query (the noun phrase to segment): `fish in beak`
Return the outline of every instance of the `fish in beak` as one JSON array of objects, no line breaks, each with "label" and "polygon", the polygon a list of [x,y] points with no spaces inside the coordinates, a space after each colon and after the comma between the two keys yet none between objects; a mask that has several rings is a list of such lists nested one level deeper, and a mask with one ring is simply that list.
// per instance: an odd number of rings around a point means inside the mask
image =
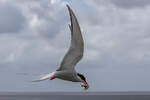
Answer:
[{"label": "fish in beak", "polygon": [[83,84],[81,86],[82,88],[83,86],[86,91],[89,87],[88,83],[84,81],[82,82]]}]

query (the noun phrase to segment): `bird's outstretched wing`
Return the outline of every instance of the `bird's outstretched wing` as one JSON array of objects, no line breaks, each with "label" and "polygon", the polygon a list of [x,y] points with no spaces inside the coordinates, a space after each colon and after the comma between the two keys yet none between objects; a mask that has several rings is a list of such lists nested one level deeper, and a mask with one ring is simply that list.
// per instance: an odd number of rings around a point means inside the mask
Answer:
[{"label": "bird's outstretched wing", "polygon": [[84,45],[82,36],[79,24],[78,23],[77,19],[71,8],[67,5],[68,10],[69,10],[71,25],[69,25],[71,32],[71,43],[70,47],[68,51],[64,57],[62,61],[59,69],[57,69],[57,71],[64,70],[74,70],[75,65],[80,61],[83,56],[84,49]]}]

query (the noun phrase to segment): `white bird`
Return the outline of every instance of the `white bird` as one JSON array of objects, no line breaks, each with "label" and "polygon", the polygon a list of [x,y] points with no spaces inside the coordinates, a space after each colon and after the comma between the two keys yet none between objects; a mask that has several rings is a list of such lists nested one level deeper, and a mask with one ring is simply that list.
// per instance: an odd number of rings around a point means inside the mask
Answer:
[{"label": "white bird", "polygon": [[84,44],[81,32],[80,27],[78,23],[77,19],[74,13],[71,8],[67,5],[68,10],[69,10],[71,25],[69,25],[69,27],[71,31],[71,42],[70,47],[68,51],[64,57],[59,68],[54,72],[44,75],[39,76],[39,79],[38,80],[34,80],[34,82],[45,80],[49,79],[52,80],[56,78],[68,81],[77,82],[81,82],[83,83],[82,87],[84,87],[84,89],[88,89],[89,87],[88,83],[86,82],[86,78],[81,74],[76,72],[75,67],[76,64],[82,59],[84,50]]}]

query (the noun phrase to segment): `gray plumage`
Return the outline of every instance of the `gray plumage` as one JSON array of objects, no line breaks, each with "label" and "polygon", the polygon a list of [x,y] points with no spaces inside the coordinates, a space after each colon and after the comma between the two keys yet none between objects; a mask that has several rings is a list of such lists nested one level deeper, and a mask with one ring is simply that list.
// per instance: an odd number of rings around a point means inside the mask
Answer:
[{"label": "gray plumage", "polygon": [[79,24],[75,15],[69,6],[67,5],[68,10],[69,10],[71,25],[69,25],[71,32],[71,43],[70,47],[68,51],[64,57],[59,68],[58,67],[57,71],[68,70],[75,70],[74,68],[76,64],[80,61],[83,56],[84,48],[83,38],[81,32]]},{"label": "gray plumage", "polygon": [[81,85],[86,89],[90,88],[89,87],[87,82],[86,81],[85,77],[81,74],[76,72],[75,69],[76,64],[82,59],[84,50],[84,44],[83,39],[80,28],[79,24],[76,17],[71,8],[67,5],[68,10],[69,10],[71,25],[69,25],[69,26],[71,33],[71,40],[70,47],[68,51],[64,57],[61,63],[59,68],[54,72],[48,74],[42,75],[40,76],[38,80],[34,80],[37,81],[39,81],[48,79],[53,80],[54,78],[58,78],[64,80],[75,82],[81,82],[85,85]]}]

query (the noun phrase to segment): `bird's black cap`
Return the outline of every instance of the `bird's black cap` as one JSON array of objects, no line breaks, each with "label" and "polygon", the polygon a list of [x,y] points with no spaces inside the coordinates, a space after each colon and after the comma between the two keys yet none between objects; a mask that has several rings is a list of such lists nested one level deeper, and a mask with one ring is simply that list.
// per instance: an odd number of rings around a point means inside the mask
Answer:
[{"label": "bird's black cap", "polygon": [[80,77],[80,78],[86,82],[86,78],[84,77],[85,76],[79,73],[76,74]]}]

